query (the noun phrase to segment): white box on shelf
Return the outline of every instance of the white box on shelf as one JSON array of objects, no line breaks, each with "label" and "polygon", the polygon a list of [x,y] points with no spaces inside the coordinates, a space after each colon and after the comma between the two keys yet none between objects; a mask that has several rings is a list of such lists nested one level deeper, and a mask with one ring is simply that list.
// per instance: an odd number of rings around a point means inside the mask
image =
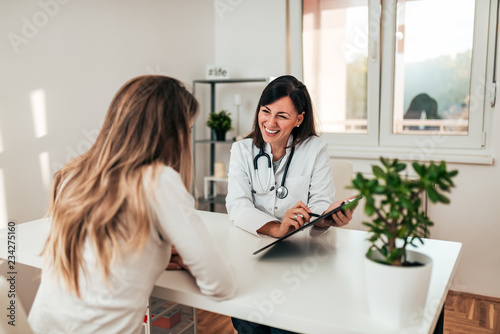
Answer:
[{"label": "white box on shelf", "polygon": [[204,198],[207,199],[212,199],[216,197],[217,195],[217,187],[215,183],[213,189],[213,194],[209,194],[209,184],[211,181],[216,182],[228,182],[228,178],[226,177],[204,176]]}]

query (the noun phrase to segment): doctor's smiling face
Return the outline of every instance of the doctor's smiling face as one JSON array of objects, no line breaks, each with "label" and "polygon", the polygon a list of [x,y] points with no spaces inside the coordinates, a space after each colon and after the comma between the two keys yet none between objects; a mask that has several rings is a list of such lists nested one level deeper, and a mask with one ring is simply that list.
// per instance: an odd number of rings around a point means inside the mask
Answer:
[{"label": "doctor's smiling face", "polygon": [[312,104],[310,96],[305,85],[294,77],[289,75],[283,75],[271,81],[263,91],[259,100],[255,113],[252,130],[248,137],[252,139],[255,145],[258,149],[262,148],[266,142],[270,144],[274,162],[279,159],[285,154],[285,148],[288,144],[288,140],[291,134],[294,136],[290,146],[296,146],[311,136],[316,136],[314,116]]},{"label": "doctor's smiling face", "polygon": [[300,125],[304,119],[304,112],[298,113],[290,97],[286,96],[270,104],[261,106],[259,111],[258,118],[259,127],[264,141],[270,144],[273,154],[282,155],[287,144],[289,136],[294,128],[295,127]]}]

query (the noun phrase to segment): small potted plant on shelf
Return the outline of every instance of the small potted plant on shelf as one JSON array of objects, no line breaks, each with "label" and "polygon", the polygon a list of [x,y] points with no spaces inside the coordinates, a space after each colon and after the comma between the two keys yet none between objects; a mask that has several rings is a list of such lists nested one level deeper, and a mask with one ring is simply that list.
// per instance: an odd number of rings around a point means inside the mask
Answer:
[{"label": "small potted plant on shelf", "polygon": [[368,240],[371,244],[366,254],[366,284],[369,308],[375,317],[400,326],[414,323],[425,304],[432,266],[432,260],[427,256],[409,249],[425,242],[421,239],[429,236],[429,227],[434,225],[422,207],[422,201],[427,197],[431,203],[449,203],[449,199],[442,193],[449,192],[454,185],[452,178],[458,174],[457,170],[448,171],[445,162],[424,164],[413,162],[412,166],[416,174],[415,177],[402,176],[408,166],[396,159],[392,160],[381,158],[382,167],[376,165],[372,166],[374,178],[368,180],[359,172],[351,184],[365,199],[364,213],[373,220],[363,223],[369,230],[370,236]]},{"label": "small potted plant on shelf", "polygon": [[210,113],[209,118],[205,124],[212,129],[215,133],[216,139],[219,141],[225,141],[225,136],[227,131],[231,130],[232,121],[230,117],[230,113],[227,112],[227,110],[222,110],[218,113]]}]

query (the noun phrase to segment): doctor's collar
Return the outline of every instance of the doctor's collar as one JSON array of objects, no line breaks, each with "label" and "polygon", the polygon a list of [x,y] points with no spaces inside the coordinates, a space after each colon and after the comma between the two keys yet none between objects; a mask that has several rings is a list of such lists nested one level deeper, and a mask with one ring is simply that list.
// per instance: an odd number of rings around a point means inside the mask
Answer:
[{"label": "doctor's collar", "polygon": [[[289,155],[290,153],[293,141],[293,136],[291,133],[290,135],[287,142],[287,146],[285,150],[285,155]],[[268,154],[272,155],[271,146],[269,143],[264,141],[264,146],[263,148],[264,152],[268,153]],[[260,150],[261,149],[257,147],[257,149],[258,149]]]}]

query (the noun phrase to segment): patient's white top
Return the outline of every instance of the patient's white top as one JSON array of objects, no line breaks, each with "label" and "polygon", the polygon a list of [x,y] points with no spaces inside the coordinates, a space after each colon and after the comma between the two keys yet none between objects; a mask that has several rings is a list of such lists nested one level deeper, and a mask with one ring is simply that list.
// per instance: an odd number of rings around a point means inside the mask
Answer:
[{"label": "patient's white top", "polygon": [[157,279],[167,266],[171,255],[171,246],[174,245],[193,275],[202,293],[217,299],[231,298],[235,292],[235,277],[232,269],[212,243],[202,222],[194,208],[194,199],[187,191],[178,173],[168,166],[160,174],[155,192],[156,200],[151,199],[159,221],[159,226],[154,227],[144,249],[135,257],[123,255],[120,262],[112,268],[108,284],[104,280],[96,260],[96,254],[90,242],[86,242],[83,254],[87,280],[81,274],[80,283],[81,299],[66,289],[62,281],[58,281],[47,265],[43,267],[41,283],[29,316],[29,322],[35,333],[144,333],[142,325],[149,296]]}]

